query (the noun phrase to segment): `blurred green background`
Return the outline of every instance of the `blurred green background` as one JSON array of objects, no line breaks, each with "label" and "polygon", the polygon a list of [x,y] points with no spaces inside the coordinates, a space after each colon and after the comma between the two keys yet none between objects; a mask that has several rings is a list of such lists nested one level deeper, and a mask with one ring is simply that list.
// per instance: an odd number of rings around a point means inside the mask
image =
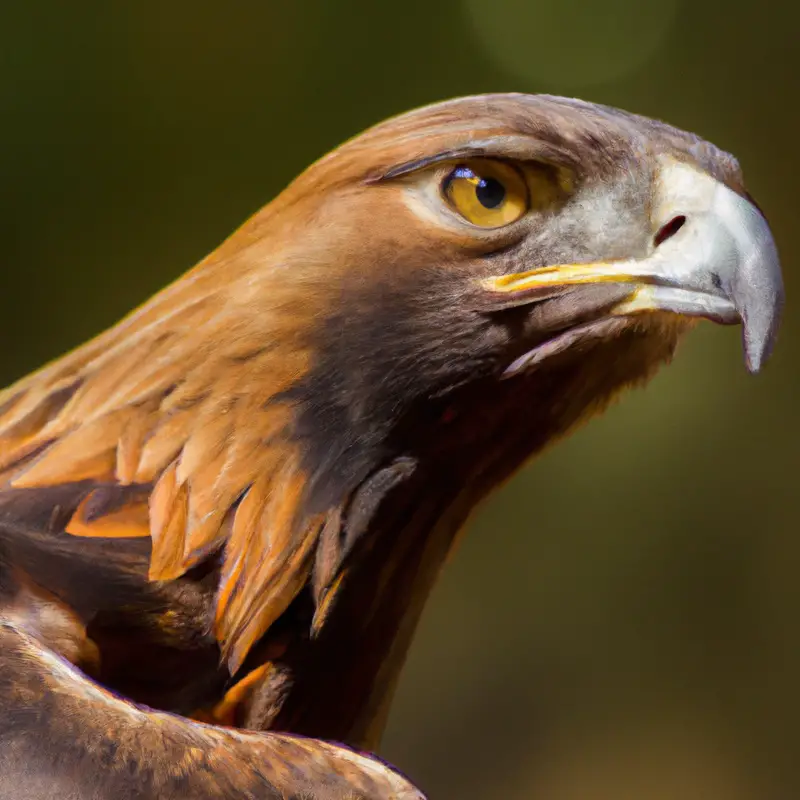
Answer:
[{"label": "blurred green background", "polygon": [[776,357],[761,377],[744,373],[737,330],[701,326],[657,380],[530,466],[484,507],[448,568],[427,611],[397,698],[383,752],[436,798],[528,800],[753,800],[800,797],[800,628],[798,460],[800,323],[791,303],[797,283],[800,86],[796,3],[568,0],[328,0],[324,2],[211,2],[63,3],[5,3],[0,11],[0,377],[4,384],[96,333],[194,263],[318,156],[371,123],[420,104],[461,94],[511,90],[575,95],[661,118],[698,133],[738,155],[753,193],[772,222],[784,264],[789,302]]}]

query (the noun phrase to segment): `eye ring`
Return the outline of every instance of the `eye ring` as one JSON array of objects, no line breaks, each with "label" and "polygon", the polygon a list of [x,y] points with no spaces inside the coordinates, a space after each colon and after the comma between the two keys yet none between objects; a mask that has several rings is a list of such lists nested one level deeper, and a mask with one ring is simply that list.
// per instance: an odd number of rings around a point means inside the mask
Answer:
[{"label": "eye ring", "polygon": [[442,194],[449,206],[468,222],[482,228],[500,228],[515,222],[529,210],[530,204],[528,187],[525,178],[516,168],[506,162],[475,159],[457,164],[445,177],[442,183]]}]

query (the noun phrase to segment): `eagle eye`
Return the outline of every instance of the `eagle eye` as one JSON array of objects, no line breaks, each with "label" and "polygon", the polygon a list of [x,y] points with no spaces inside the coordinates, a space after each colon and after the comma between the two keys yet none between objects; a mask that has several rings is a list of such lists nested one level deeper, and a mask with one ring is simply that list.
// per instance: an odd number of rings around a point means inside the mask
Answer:
[{"label": "eagle eye", "polygon": [[525,214],[529,207],[529,193],[525,177],[514,167],[502,161],[472,160],[457,165],[447,175],[442,184],[442,192],[449,205],[468,222],[483,228],[497,228],[513,223]]}]

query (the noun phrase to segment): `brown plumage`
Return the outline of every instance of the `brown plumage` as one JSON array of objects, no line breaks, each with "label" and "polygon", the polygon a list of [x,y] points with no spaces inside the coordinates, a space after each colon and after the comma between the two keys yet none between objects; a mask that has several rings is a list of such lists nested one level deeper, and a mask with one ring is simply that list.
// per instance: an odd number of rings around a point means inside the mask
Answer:
[{"label": "brown plumage", "polygon": [[[316,163],[195,268],[106,333],[0,393],[0,530],[11,559],[77,615],[98,652],[97,681],[162,708],[247,727],[284,730],[372,747],[380,735],[391,692],[425,598],[454,537],[475,504],[533,454],[606,405],[622,387],[645,381],[668,358],[695,315],[732,323],[743,318],[748,361],[756,368],[773,340],[782,297],[777,259],[762,216],[749,204],[736,160],[691,134],[613,109],[552,97],[500,95],[467,98],[422,109],[374,127]],[[742,258],[708,262],[723,245]],[[37,646],[15,632],[14,652]],[[163,675],[167,657],[183,675]],[[223,700],[228,674],[238,683]]]}]

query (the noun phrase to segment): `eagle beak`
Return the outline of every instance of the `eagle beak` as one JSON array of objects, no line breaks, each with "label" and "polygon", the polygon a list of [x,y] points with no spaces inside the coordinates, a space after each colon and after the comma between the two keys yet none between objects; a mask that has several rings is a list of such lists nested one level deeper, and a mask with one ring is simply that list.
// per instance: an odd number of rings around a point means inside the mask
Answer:
[{"label": "eagle beak", "polygon": [[651,252],[643,258],[617,261],[550,266],[516,274],[488,278],[483,286],[495,293],[519,293],[531,301],[549,296],[559,287],[585,283],[609,282],[633,284],[632,294],[610,312],[616,316],[658,311],[710,319],[723,324],[742,323],[746,365],[750,372],[757,372],[771,352],[779,324],[784,298],[783,281],[776,247],[766,220],[754,204],[714,178],[685,163],[665,159],[660,168],[654,189],[651,216],[655,233]]}]

